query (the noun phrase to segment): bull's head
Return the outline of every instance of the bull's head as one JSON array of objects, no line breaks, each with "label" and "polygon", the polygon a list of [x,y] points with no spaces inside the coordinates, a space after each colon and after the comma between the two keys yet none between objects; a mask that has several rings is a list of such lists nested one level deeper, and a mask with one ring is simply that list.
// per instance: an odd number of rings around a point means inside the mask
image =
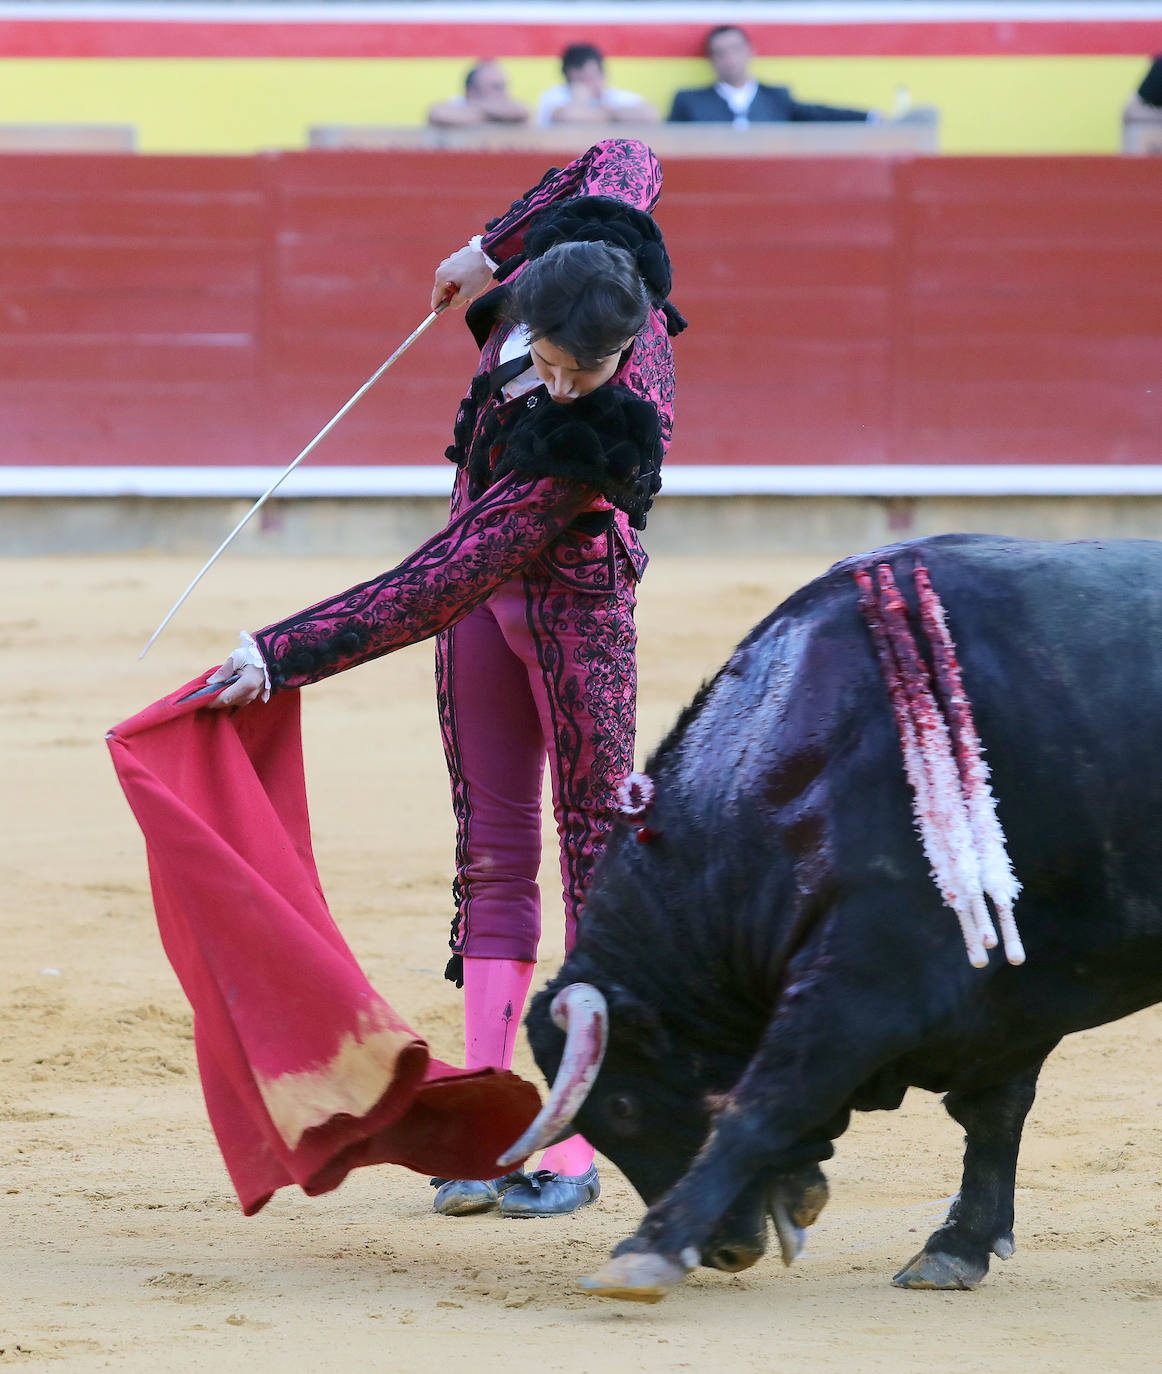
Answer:
[{"label": "bull's head", "polygon": [[500,1164],[516,1161],[576,1131],[614,1161],[648,1204],[664,1193],[684,1172],[705,1138],[709,1118],[692,1064],[679,1067],[665,1053],[669,1042],[656,1019],[620,988],[610,988],[609,995],[590,983],[569,983],[552,996],[551,989],[534,997],[526,1024],[535,1057],[552,1088],[547,1102],[524,1136],[507,1151]]},{"label": "bull's head", "polygon": [[[671,1054],[668,1035],[652,1011],[618,987],[606,994],[590,983],[569,983],[552,996],[551,988],[535,997],[526,1023],[535,1058],[552,1086],[549,1098],[532,1125],[498,1162],[505,1168],[576,1131],[617,1164],[648,1205],[658,1200],[684,1175],[707,1137],[715,1108],[715,1095],[729,1087],[742,1066],[717,1064],[713,1070]],[[765,1253],[768,1215],[774,1222],[784,1262],[790,1263],[802,1246],[802,1227],[812,1221],[826,1199],[826,1182],[816,1166],[747,1182],[724,1208],[718,1227],[704,1248],[688,1257],[687,1268],[697,1263],[732,1272],[752,1266]],[[617,1247],[610,1267],[615,1278],[583,1281],[584,1286],[604,1295],[651,1301],[663,1296],[683,1275],[638,1272],[657,1257],[647,1254],[648,1242],[640,1232]]]}]

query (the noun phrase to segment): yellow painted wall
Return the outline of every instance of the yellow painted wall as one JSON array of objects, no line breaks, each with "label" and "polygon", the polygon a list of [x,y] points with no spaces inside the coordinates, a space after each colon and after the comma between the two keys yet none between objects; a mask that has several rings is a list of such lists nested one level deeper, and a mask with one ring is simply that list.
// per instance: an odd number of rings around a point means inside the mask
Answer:
[{"label": "yellow painted wall", "polygon": [[[141,151],[160,153],[249,153],[264,149],[304,147],[310,125],[351,123],[420,124],[428,103],[458,91],[472,58],[437,59],[0,59],[0,122],[91,122],[136,124]],[[943,115],[942,148],[953,154],[1114,153],[1120,146],[1120,111],[1146,70],[1145,58],[1068,56],[1028,58],[805,58],[757,60],[759,79],[790,85],[798,99],[891,110],[898,85],[907,86],[914,103],[939,105]],[[607,64],[610,83],[641,93],[665,111],[675,88],[708,82],[708,67],[699,60],[613,59]],[[514,95],[532,104],[541,91],[560,80],[557,62],[550,58],[508,59]]]}]

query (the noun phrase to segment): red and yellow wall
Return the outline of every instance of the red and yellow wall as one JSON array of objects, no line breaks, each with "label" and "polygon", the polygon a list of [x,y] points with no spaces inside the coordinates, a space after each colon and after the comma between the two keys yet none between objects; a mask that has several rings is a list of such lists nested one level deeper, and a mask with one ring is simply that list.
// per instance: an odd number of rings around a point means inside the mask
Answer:
[{"label": "red and yellow wall", "polygon": [[[558,54],[569,41],[593,41],[605,51],[611,83],[637,91],[665,110],[675,88],[707,83],[710,70],[697,54],[709,26],[736,17],[718,4],[675,7],[596,4],[496,6],[477,4],[264,6],[188,4],[98,6],[0,5],[0,123],[82,122],[135,124],[140,151],[236,153],[304,147],[310,125],[343,123],[422,124],[427,104],[460,89],[465,69],[482,56],[502,58],[511,73],[514,94],[529,102],[559,79]],[[1114,153],[1119,148],[1121,111],[1154,53],[1162,52],[1162,3],[1025,4],[1017,3],[822,3],[746,6],[743,17],[756,49],[759,78],[791,86],[799,98],[891,110],[902,86],[915,104],[933,104],[942,110],[942,151],[955,154]]]}]

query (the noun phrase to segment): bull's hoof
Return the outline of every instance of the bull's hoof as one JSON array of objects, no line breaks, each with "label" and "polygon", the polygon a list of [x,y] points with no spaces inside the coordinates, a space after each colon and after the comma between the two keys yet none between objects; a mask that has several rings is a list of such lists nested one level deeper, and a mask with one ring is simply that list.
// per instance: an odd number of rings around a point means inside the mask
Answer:
[{"label": "bull's hoof", "polygon": [[829,1189],[826,1180],[822,1181],[805,1188],[802,1192],[797,1204],[792,1213],[792,1219],[798,1227],[807,1228],[814,1224],[829,1199]]},{"label": "bull's hoof", "polygon": [[771,1212],[779,1245],[781,1257],[785,1266],[789,1267],[802,1252],[806,1239],[804,1228],[796,1224],[784,1203],[777,1201],[774,1205]]},{"label": "bull's hoof", "polygon": [[611,1259],[594,1275],[584,1277],[579,1281],[582,1289],[597,1296],[644,1303],[655,1303],[660,1301],[685,1278],[688,1270],[682,1263],[671,1260],[661,1255],[647,1252],[622,1254]]},{"label": "bull's hoof", "polygon": [[765,1250],[755,1245],[745,1245],[736,1244],[720,1246],[704,1254],[702,1260],[703,1265],[725,1272],[734,1273],[741,1272],[755,1265],[763,1256]]},{"label": "bull's hoof", "polygon": [[783,1263],[789,1267],[802,1252],[806,1239],[805,1232],[816,1220],[829,1198],[829,1191],[826,1179],[816,1165],[799,1173],[781,1178],[767,1196],[768,1212],[774,1224]]},{"label": "bull's hoof", "polygon": [[979,1285],[988,1272],[987,1259],[981,1262],[946,1253],[921,1251],[891,1279],[894,1287],[917,1290],[968,1291]]}]

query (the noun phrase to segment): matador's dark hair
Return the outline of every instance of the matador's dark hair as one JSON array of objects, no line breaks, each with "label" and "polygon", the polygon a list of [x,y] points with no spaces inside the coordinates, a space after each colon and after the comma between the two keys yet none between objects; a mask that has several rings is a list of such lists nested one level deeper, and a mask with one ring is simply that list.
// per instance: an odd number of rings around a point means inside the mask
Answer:
[{"label": "matador's dark hair", "polygon": [[600,241],[560,242],[529,263],[510,285],[505,310],[507,317],[526,326],[532,341],[545,338],[586,368],[596,367],[637,335],[649,317],[650,298],[633,256],[625,250]]}]

